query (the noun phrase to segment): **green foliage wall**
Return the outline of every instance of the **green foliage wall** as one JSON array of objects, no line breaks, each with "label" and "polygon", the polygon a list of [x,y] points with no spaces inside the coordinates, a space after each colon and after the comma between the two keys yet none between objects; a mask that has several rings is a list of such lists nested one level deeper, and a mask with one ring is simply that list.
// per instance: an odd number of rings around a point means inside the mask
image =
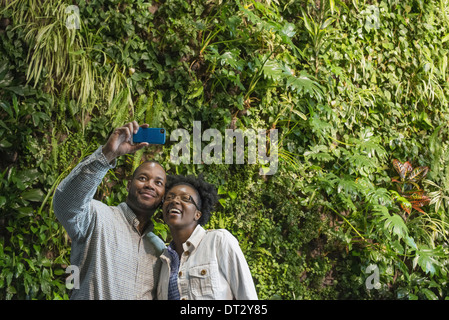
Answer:
[{"label": "green foliage wall", "polygon": [[[207,228],[226,228],[238,238],[251,269],[260,299],[444,299],[448,297],[448,214],[449,202],[448,97],[449,1],[430,1],[248,0],[77,1],[81,28],[67,28],[70,1],[54,0],[0,1],[0,299],[68,299],[64,270],[70,263],[70,240],[54,215],[51,204],[55,187],[81,159],[103,144],[113,129],[131,120],[167,128],[168,133],[180,127],[192,132],[193,120],[201,121],[203,130],[214,127],[224,133],[225,129],[276,128],[279,132],[279,169],[274,176],[259,175],[259,165],[172,165],[169,154],[174,142],[121,158],[116,169],[107,174],[95,197],[113,206],[126,198],[126,179],[143,158],[156,158],[172,174],[202,173],[220,189],[221,201]],[[427,175],[398,170],[403,180],[391,181],[397,174],[392,159],[430,169]],[[368,290],[370,267],[377,266],[380,285]],[[167,227],[156,216],[156,233],[169,242]]]}]

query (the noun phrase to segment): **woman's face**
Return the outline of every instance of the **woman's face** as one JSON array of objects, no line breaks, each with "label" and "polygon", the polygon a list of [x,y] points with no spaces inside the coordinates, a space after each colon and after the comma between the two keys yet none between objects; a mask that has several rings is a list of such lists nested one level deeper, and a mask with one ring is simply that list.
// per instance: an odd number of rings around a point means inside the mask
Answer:
[{"label": "woman's face", "polygon": [[197,193],[195,189],[187,185],[176,185],[166,192],[162,209],[164,221],[168,224],[170,228],[177,229],[191,228],[193,232],[198,223],[198,219],[201,217],[201,213],[196,206],[199,201]]}]

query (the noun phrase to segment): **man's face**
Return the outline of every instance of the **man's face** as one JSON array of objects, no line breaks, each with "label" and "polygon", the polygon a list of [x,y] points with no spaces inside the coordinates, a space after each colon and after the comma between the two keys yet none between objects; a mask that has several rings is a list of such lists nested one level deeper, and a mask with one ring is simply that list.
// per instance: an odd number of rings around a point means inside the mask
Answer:
[{"label": "man's face", "polygon": [[136,170],[133,178],[128,184],[128,195],[126,201],[128,205],[136,214],[143,213],[152,214],[161,202],[165,192],[166,175],[164,170],[158,163],[148,162],[139,166]]}]

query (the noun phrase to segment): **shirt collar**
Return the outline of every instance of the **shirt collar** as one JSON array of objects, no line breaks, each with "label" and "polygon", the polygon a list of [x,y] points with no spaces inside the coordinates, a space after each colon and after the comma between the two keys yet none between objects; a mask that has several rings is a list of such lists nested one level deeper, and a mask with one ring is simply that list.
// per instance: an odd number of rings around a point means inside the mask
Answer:
[{"label": "shirt collar", "polygon": [[173,261],[179,261],[179,257],[177,253],[174,248],[173,243],[172,241],[166,248],[168,253],[170,253],[172,260]]},{"label": "shirt collar", "polygon": [[[135,214],[129,206],[124,202],[118,205],[120,208],[129,224],[133,226],[136,230],[139,223],[140,223]],[[145,235],[150,232],[154,229],[154,226],[152,222],[150,222],[149,226],[145,229],[142,235]]]}]

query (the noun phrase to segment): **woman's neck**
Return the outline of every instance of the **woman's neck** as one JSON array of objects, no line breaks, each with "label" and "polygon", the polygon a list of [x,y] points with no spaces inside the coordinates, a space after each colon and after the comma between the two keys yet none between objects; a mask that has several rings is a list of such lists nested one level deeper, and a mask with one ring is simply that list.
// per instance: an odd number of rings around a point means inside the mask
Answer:
[{"label": "woman's neck", "polygon": [[190,237],[194,230],[195,230],[196,226],[192,229],[176,229],[170,228],[170,230],[172,237],[174,245],[175,250],[178,254],[181,258],[181,256],[184,251],[183,246],[182,246]]}]

